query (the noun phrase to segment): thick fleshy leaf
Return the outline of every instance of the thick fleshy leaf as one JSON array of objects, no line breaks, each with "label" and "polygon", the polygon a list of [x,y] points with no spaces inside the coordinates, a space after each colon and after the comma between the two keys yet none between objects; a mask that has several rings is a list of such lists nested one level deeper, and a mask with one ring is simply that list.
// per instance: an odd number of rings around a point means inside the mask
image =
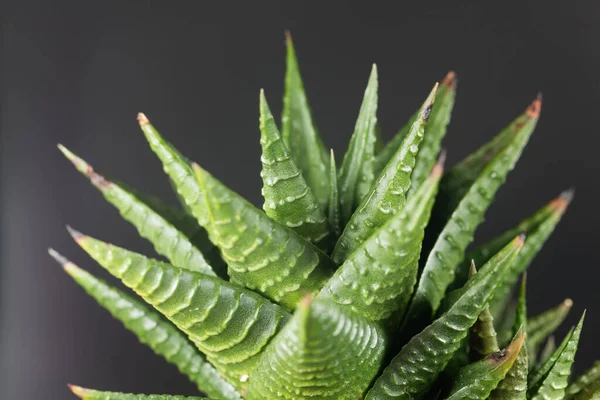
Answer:
[{"label": "thick fleshy leaf", "polygon": [[378,86],[377,67],[373,65],[353,134],[347,151],[344,157],[339,174],[339,189],[342,223],[346,223],[369,190],[375,178],[374,165],[374,157],[376,137],[375,132],[377,117]]},{"label": "thick fleshy leaf", "polygon": [[[263,209],[270,218],[290,228],[305,238],[317,244],[330,234],[324,207],[322,208],[285,145],[280,135],[263,91],[260,92],[260,123],[262,155],[261,157],[262,167],[261,175],[263,182],[262,194],[265,199]],[[327,177],[326,171],[323,171],[323,176]]]},{"label": "thick fleshy leaf", "polygon": [[71,230],[72,235],[80,246],[102,266],[164,315],[182,331],[186,333],[198,348],[217,369],[238,389],[244,386],[248,375],[258,359],[260,353],[287,319],[289,315],[280,307],[271,303],[259,295],[218,278],[182,269],[100,241]]},{"label": "thick fleshy leaf", "polygon": [[559,348],[541,368],[535,373],[530,382],[528,393],[528,398],[532,400],[561,400],[564,398],[566,389],[577,349],[581,330],[585,316],[585,311],[577,326],[567,336]]},{"label": "thick fleshy leaf", "polygon": [[209,399],[204,397],[194,397],[163,395],[155,395],[133,394],[114,392],[100,391],[81,387],[73,385],[69,385],[72,392],[82,400],[194,400]]},{"label": "thick fleshy leaf", "polygon": [[[442,81],[436,97],[436,102],[431,112],[428,124],[425,129],[425,138],[421,145],[421,149],[417,155],[417,161],[411,178],[413,182],[409,193],[413,193],[420,184],[432,167],[439,152],[441,141],[445,134],[447,126],[450,120],[450,116],[454,103],[457,82],[455,73],[450,71]],[[377,155],[375,162],[375,170],[377,175],[384,168],[394,155],[404,140],[414,122],[415,122],[419,115],[419,110],[410,117],[408,121],[394,136]]]},{"label": "thick fleshy leaf", "polygon": [[441,183],[440,190],[440,200],[444,202],[436,210],[441,218],[445,219],[452,213],[475,182],[488,166],[491,161],[504,151],[506,147],[515,142],[515,136],[527,139],[532,133],[537,123],[541,108],[541,95],[538,96],[531,105],[520,115],[491,140],[472,153],[448,171]]},{"label": "thick fleshy leaf", "polygon": [[213,397],[232,400],[237,399],[241,400],[241,396],[215,369],[194,346],[183,333],[156,311],[147,305],[135,299],[83,270],[50,248],[49,254],[58,261],[69,275],[92,297],[116,319],[118,320],[142,342],[151,348],[154,352],[173,364],[195,384],[201,392]]},{"label": "thick fleshy leaf", "polygon": [[338,269],[319,294],[319,298],[327,298],[372,320],[381,321],[389,321],[393,326],[398,323],[410,299],[417,277],[419,259],[424,230],[430,215],[442,170],[442,166],[438,164],[434,168],[425,184],[407,203],[405,207],[374,232]]},{"label": "thick fleshy leaf", "polygon": [[[462,262],[465,250],[472,240],[475,230],[483,221],[485,212],[492,202],[496,192],[504,182],[505,178],[516,163],[531,134],[532,129],[521,129],[512,135],[512,139],[505,147],[488,162],[477,177],[468,188],[436,240],[428,255],[405,321],[404,337],[410,337],[428,324],[438,307],[448,287],[454,279],[456,267]],[[535,120],[539,114],[541,104],[537,99],[528,109],[526,113],[531,115],[531,119]],[[440,190],[445,179],[445,175],[440,184]],[[441,200],[439,196],[437,201]]]},{"label": "thick fleshy leaf", "polygon": [[[494,320],[489,310],[489,307],[486,307],[479,316],[477,320],[470,330],[469,341],[470,355],[470,359],[474,361],[480,360],[490,355],[490,354],[499,352],[500,350],[498,343],[497,336],[494,326]],[[471,278],[476,272],[475,263],[472,261],[471,268]]]},{"label": "thick fleshy leaf", "polygon": [[[565,400],[578,399],[577,395],[583,392],[585,388],[591,384],[600,382],[600,361],[596,361],[591,367],[579,376],[567,387],[565,396]],[[600,385],[598,389],[600,392]]]},{"label": "thick fleshy leaf", "polygon": [[139,113],[137,118],[141,128],[153,152],[158,156],[162,163],[164,171],[169,177],[179,196],[185,203],[188,209],[191,213],[205,229],[209,230],[208,223],[209,222],[206,205],[204,203],[204,198],[199,185],[195,178],[189,162],[169,143],[164,139],[154,127],[143,113]]},{"label": "thick fleshy leaf", "polygon": [[328,209],[328,218],[331,229],[332,229],[336,239],[340,234],[340,225],[341,221],[339,198],[338,186],[337,179],[337,168],[334,154],[333,150],[330,150],[330,165],[329,169],[330,183],[330,195]]},{"label": "thick fleshy leaf", "polygon": [[315,127],[301,77],[291,35],[286,33],[287,54],[285,84],[285,91],[283,101],[282,130],[281,134],[288,149],[296,164],[300,169],[305,179],[324,211],[327,207],[329,199],[329,185],[327,173],[328,165],[327,150]]},{"label": "thick fleshy leaf", "polygon": [[405,399],[410,400],[423,396],[452,357],[487,304],[500,277],[505,273],[523,245],[523,237],[519,236],[481,268],[480,272],[467,282],[463,295],[451,306],[448,311],[421,332],[416,335],[407,343],[384,371],[366,397],[368,400],[393,399]]},{"label": "thick fleshy leaf", "polygon": [[529,319],[528,322],[528,339],[527,346],[530,357],[530,366],[534,364],[539,347],[547,337],[551,334],[560,326],[567,316],[573,304],[572,299],[565,299],[561,304],[536,316]]},{"label": "thick fleshy leaf", "polygon": [[441,143],[446,133],[455,101],[457,80],[454,72],[450,71],[442,81],[436,96],[436,100],[427,124],[423,141],[420,146],[420,149],[416,156],[416,160],[411,177],[411,185],[408,193],[408,197],[412,196],[424,181],[432,167],[435,163],[441,148]]},{"label": "thick fleshy leaf", "polygon": [[468,365],[464,367],[460,370],[451,390],[447,400],[461,400],[470,399],[475,400],[486,399],[499,383],[506,375],[515,362],[525,339],[525,333],[519,332],[508,347],[500,351],[495,352],[488,356],[484,359]]},{"label": "thick fleshy leaf", "polygon": [[[529,365],[527,347],[526,348],[527,338],[524,345],[521,349],[516,360],[503,379],[498,385],[496,389],[489,396],[488,400],[527,400],[527,384]],[[515,321],[515,332],[521,330],[526,333],[527,316],[526,301],[526,276],[523,275],[519,296]]]},{"label": "thick fleshy leaf", "polygon": [[336,245],[332,257],[335,262],[340,264],[380,227],[386,223],[392,216],[404,207],[406,200],[406,194],[411,184],[411,174],[428,119],[435,100],[438,85],[436,84],[423,104],[420,110],[419,117],[413,125],[405,139],[395,154],[379,176],[373,186],[352,215]]},{"label": "thick fleshy leaf", "polygon": [[[176,211],[164,212],[167,206],[163,206],[161,210],[157,210],[158,199],[154,200],[152,205],[121,184],[111,181],[94,171],[93,167],[60,144],[59,149],[75,166],[79,171],[89,178],[92,184],[99,189],[107,201],[117,208],[123,218],[135,226],[141,236],[150,241],[154,246],[156,252],[168,258],[172,264],[178,267],[200,272],[211,275],[215,274],[201,252],[192,241],[192,238],[206,241],[212,246],[204,230],[196,223],[195,219],[189,217],[181,210],[177,216]],[[180,217],[177,221],[173,221],[175,216]]]},{"label": "thick fleshy leaf", "polygon": [[210,220],[212,240],[221,250],[223,256],[228,265],[228,271],[232,281],[258,292],[292,310],[306,293],[316,294],[333,273],[333,264],[329,258],[309,242],[290,229],[272,220],[242,197],[225,186],[206,171],[194,164],[195,174],[205,196],[205,202]]},{"label": "thick fleshy leaf", "polygon": [[[449,288],[453,289],[462,286],[466,281],[470,260],[474,260],[479,264],[484,263],[515,236],[521,232],[527,232],[528,240],[515,266],[505,278],[505,282],[497,290],[498,295],[503,299],[493,301],[500,309],[519,276],[525,271],[554,229],[572,198],[573,194],[572,189],[564,192],[538,210],[532,215],[488,242],[469,251],[465,257],[465,261],[457,267],[455,280]],[[497,308],[495,312],[496,318],[501,310]]]},{"label": "thick fleshy leaf", "polygon": [[256,400],[271,399],[329,399],[336,400],[361,398],[378,371],[384,355],[384,333],[377,325],[347,309],[329,301],[317,299],[312,302],[307,298],[302,301],[292,319],[275,338],[265,351],[250,378],[247,398]]},{"label": "thick fleshy leaf", "polygon": [[596,400],[600,399],[600,379],[596,379],[596,380],[588,385],[579,392],[574,399],[577,400]]}]

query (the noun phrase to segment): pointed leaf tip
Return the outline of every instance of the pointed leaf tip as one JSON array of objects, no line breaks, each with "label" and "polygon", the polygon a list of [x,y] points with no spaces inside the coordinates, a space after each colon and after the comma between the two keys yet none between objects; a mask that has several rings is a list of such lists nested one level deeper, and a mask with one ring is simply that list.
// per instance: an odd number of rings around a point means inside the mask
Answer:
[{"label": "pointed leaf tip", "polygon": [[65,257],[52,248],[48,248],[48,252],[51,257],[55,260],[65,269],[70,262],[70,261]]},{"label": "pointed leaf tip", "polygon": [[[569,309],[573,306],[573,302],[572,299],[568,298],[561,303],[560,307],[565,309]],[[584,313],[585,315],[585,310]]]},{"label": "pointed leaf tip", "polygon": [[140,112],[137,115],[137,120],[140,125],[145,125],[150,123],[149,119],[148,119],[144,113]]},{"label": "pointed leaf tip", "polygon": [[66,228],[68,232],[72,237],[74,240],[78,242],[86,237],[84,234],[74,229],[69,225],[67,225]]},{"label": "pointed leaf tip", "polygon": [[564,191],[556,198],[550,203],[550,207],[556,212],[560,214],[564,213],[569,205],[573,199],[575,194],[575,188],[571,188]]},{"label": "pointed leaf tip", "polygon": [[81,398],[83,398],[84,395],[90,391],[90,389],[84,388],[76,385],[68,384],[68,388],[77,396]]},{"label": "pointed leaf tip", "polygon": [[442,81],[441,84],[451,89],[456,89],[457,85],[457,80],[456,73],[453,71],[449,71]]},{"label": "pointed leaf tip", "polygon": [[431,113],[431,111],[435,102],[436,94],[439,86],[439,82],[436,82],[425,102],[421,112],[421,117],[426,121],[428,120]]},{"label": "pointed leaf tip", "polygon": [[539,92],[535,99],[527,108],[525,112],[525,114],[529,117],[533,119],[538,118],[541,111],[542,101],[542,96],[541,92]]},{"label": "pointed leaf tip", "polygon": [[471,260],[471,263],[469,273],[469,278],[473,276],[477,273],[477,270],[476,265],[474,260]]},{"label": "pointed leaf tip", "polygon": [[298,306],[299,309],[308,310],[310,307],[314,299],[314,297],[309,293],[308,293],[299,301]]},{"label": "pointed leaf tip", "polygon": [[447,152],[446,149],[442,149],[436,162],[433,167],[431,172],[431,176],[440,176],[444,173],[444,168],[447,156]]},{"label": "pointed leaf tip", "polygon": [[527,237],[527,235],[525,232],[521,232],[515,239],[515,243],[518,247],[522,247],[524,244]]}]

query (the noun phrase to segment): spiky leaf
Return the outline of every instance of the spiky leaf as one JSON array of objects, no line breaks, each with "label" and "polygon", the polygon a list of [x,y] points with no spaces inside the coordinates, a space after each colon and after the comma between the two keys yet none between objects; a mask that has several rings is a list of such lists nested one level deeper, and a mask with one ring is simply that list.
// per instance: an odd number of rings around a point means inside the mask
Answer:
[{"label": "spiky leaf", "polygon": [[576,395],[575,400],[600,400],[600,379],[596,379],[596,380],[585,387]]},{"label": "spiky leaf", "polygon": [[281,135],[291,155],[324,211],[327,207],[329,198],[329,183],[327,177],[328,160],[326,148],[315,127],[301,77],[291,35],[286,32],[287,54],[285,84],[285,91],[283,101],[282,130]]},{"label": "spiky leaf", "polygon": [[50,253],[63,267],[68,274],[92,297],[116,319],[123,323],[126,328],[136,335],[139,340],[150,347],[154,352],[173,364],[194,383],[203,392],[210,396],[232,400],[241,400],[241,396],[204,358],[182,332],[160,314],[148,306],[106,283],[83,270],[51,249]]},{"label": "spiky leaf", "polygon": [[[409,337],[428,323],[438,307],[448,287],[454,279],[456,266],[463,260],[465,250],[472,240],[475,230],[483,221],[485,212],[490,205],[496,192],[503,183],[505,178],[516,163],[531,134],[532,128],[518,132],[504,149],[493,157],[469,187],[437,238],[427,258],[409,310],[405,322],[404,336]],[[535,116],[539,113],[539,103],[534,102],[530,108],[534,108]],[[445,181],[445,176],[440,185]]]},{"label": "spiky leaf", "polygon": [[[494,326],[494,320],[487,306],[478,317],[477,320],[470,331],[469,339],[470,357],[473,361],[479,360],[490,355],[490,354],[499,352],[500,350],[498,343],[497,336]],[[475,265],[473,261],[472,266],[472,275],[476,273]]]},{"label": "spiky leaf", "polygon": [[419,117],[412,126],[407,136],[393,157],[384,169],[371,189],[361,202],[357,209],[351,217],[336,245],[332,257],[335,262],[340,264],[380,227],[386,223],[393,215],[403,208],[406,201],[406,195],[411,183],[410,179],[416,156],[419,150],[419,145],[423,139],[424,130],[434,102],[438,84],[436,84],[423,104],[420,110]]},{"label": "spiky leaf", "polygon": [[516,360],[525,339],[525,333],[519,332],[508,347],[500,351],[492,353],[484,359],[466,366],[461,369],[458,374],[450,391],[450,395],[446,400],[461,400],[470,399],[475,400],[486,399],[504,377],[513,365]]},{"label": "spiky leaf", "polygon": [[377,67],[373,65],[353,134],[347,151],[344,157],[339,175],[339,187],[342,223],[347,223],[355,209],[369,190],[375,178],[374,167],[374,156],[376,137],[375,132],[378,95],[378,88]]},{"label": "spiky leaf", "polygon": [[519,251],[523,244],[523,237],[518,237],[495,256],[468,282],[462,295],[451,307],[447,312],[411,339],[383,372],[367,395],[367,400],[394,399],[405,399],[409,400],[422,397],[446,365],[467,335],[469,330],[485,307],[491,296],[499,278],[505,273]]},{"label": "spiky leaf", "polygon": [[530,382],[528,392],[528,398],[532,400],[559,400],[563,399],[568,382],[578,345],[580,334],[585,316],[585,311],[577,326],[567,336],[557,350],[543,366],[535,373]]},{"label": "spiky leaf", "polygon": [[261,176],[263,181],[262,193],[265,201],[263,207],[268,217],[290,228],[305,238],[317,243],[323,240],[329,233],[328,221],[324,212],[325,208],[321,208],[313,192],[305,180],[283,141],[274,120],[263,91],[260,92],[260,123],[262,154],[261,158],[262,166]]},{"label": "spiky leaf", "polygon": [[527,345],[529,353],[531,356],[530,365],[532,365],[535,360],[538,349],[542,342],[560,326],[567,316],[573,304],[572,299],[565,299],[561,304],[534,317],[528,320],[528,341]]},{"label": "spiky leaf", "polygon": [[[151,204],[138,196],[130,190],[122,185],[111,181],[96,172],[90,165],[60,144],[59,149],[75,166],[79,171],[89,178],[92,184],[99,189],[107,201],[117,208],[123,218],[135,226],[141,236],[150,241],[158,253],[168,258],[173,265],[211,275],[215,275],[213,270],[191,240],[193,238],[209,241],[206,234],[192,218],[192,224],[182,211],[176,226],[173,220],[176,215],[174,211],[164,213],[166,207],[157,211],[156,200]],[[179,230],[179,226],[185,228],[185,233]]]},{"label": "spiky leaf", "polygon": [[292,319],[268,346],[251,376],[248,391],[248,399],[330,399],[334,400],[359,399],[377,373],[384,354],[384,339],[383,332],[377,325],[345,308],[326,300],[316,300],[311,303],[309,299],[305,299],[299,306]]},{"label": "spiky leaf", "polygon": [[85,388],[73,385],[70,385],[71,391],[82,400],[195,400],[208,399],[204,397],[188,397],[182,396],[160,395],[127,394],[127,393],[100,391]]},{"label": "spiky leaf", "polygon": [[425,226],[428,220],[442,170],[442,165],[436,165],[425,184],[408,202],[405,207],[374,232],[344,263],[336,272],[319,294],[320,298],[328,298],[372,320],[387,320],[392,319],[391,323],[397,322],[404,312],[415,284],[418,270],[418,263]]},{"label": "spiky leaf", "polygon": [[333,264],[328,257],[309,242],[290,229],[272,220],[242,197],[225,186],[206,171],[194,164],[196,176],[205,196],[205,202],[210,220],[212,240],[221,250],[223,256],[229,267],[228,271],[232,281],[259,292],[290,309],[294,308],[303,295],[310,293],[316,294],[324,285],[326,281],[333,273]]},{"label": "spiky leaf", "polygon": [[72,230],[72,234],[79,245],[110,273],[119,279],[165,316],[187,335],[207,358],[236,388],[240,388],[258,359],[259,354],[289,316],[282,308],[271,303],[259,295],[218,278],[182,269],[100,241]]},{"label": "spiky leaf", "polygon": [[340,222],[341,218],[340,211],[339,196],[337,178],[337,170],[335,158],[333,150],[330,150],[330,164],[329,168],[330,184],[330,195],[328,207],[328,218],[331,229],[332,229],[336,239],[337,239],[340,233]]},{"label": "spiky leaf", "polygon": [[546,341],[540,352],[540,354],[537,360],[536,361],[537,365],[540,366],[547,361],[557,348],[555,339],[554,335],[550,335]]},{"label": "spiky leaf", "polygon": [[[566,391],[565,400],[578,399],[577,395],[584,391],[584,388],[595,382],[600,382],[600,361],[596,361],[592,366],[578,377],[567,387]],[[600,390],[600,387],[597,389]]]},{"label": "spiky leaf", "polygon": [[203,196],[199,185],[195,178],[189,162],[169,143],[164,139],[154,127],[143,113],[138,113],[138,121],[143,132],[153,152],[158,156],[162,163],[164,171],[169,177],[175,187],[180,198],[184,200],[189,210],[198,221],[200,225],[204,227],[208,230],[208,223],[209,221]]}]

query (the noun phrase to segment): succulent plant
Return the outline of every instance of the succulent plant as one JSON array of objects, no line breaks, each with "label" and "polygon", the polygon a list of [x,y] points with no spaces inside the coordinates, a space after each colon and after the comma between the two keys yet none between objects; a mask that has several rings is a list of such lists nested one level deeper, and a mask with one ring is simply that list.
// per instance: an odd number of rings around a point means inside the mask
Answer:
[{"label": "succulent plant", "polygon": [[[573,303],[568,299],[539,316],[527,316],[525,297],[525,271],[557,225],[572,198],[573,191],[565,191],[523,221],[480,247],[468,248],[495,195],[523,151],[541,113],[541,95],[495,137],[444,173],[441,146],[454,104],[457,81],[453,71],[435,85],[417,111],[388,143],[382,143],[377,119],[378,75],[373,65],[350,143],[340,167],[318,134],[305,93],[292,41],[288,34],[283,114],[280,132],[262,91],[259,99],[263,208],[259,209],[183,155],[161,136],[144,114],[137,115],[141,129],[180,198],[183,207],[171,206],[97,173],[89,164],[61,145],[60,150],[142,236],[151,242],[162,259],[155,259],[112,245],[69,228],[71,236],[93,259],[137,294],[141,300],[96,278],[55,251],[49,251],[71,277],[141,341],[175,366],[212,399],[558,399],[597,399],[600,394],[600,368],[598,364],[569,383],[584,316],[556,347],[552,334],[566,316]],[[70,387],[82,399],[183,399],[179,396],[125,394]]]}]

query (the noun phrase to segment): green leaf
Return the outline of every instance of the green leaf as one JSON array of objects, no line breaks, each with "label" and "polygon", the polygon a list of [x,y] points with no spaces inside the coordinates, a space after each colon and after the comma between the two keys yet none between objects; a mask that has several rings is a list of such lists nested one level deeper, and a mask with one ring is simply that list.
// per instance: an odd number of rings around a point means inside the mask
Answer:
[{"label": "green leaf", "polygon": [[291,35],[286,32],[287,52],[287,64],[285,80],[285,91],[283,101],[282,130],[281,134],[286,146],[323,210],[327,209],[329,198],[329,183],[327,175],[328,161],[326,148],[315,127],[301,77]]},{"label": "green leaf", "polygon": [[537,360],[537,366],[540,366],[547,361],[554,352],[556,349],[556,344],[554,335],[550,335],[546,341],[544,345],[544,346],[540,352],[540,355]]},{"label": "green leaf", "polygon": [[[478,317],[477,321],[475,323],[471,328],[469,337],[470,359],[474,361],[480,360],[490,355],[490,354],[499,352],[500,350],[494,325],[494,319],[487,306]],[[475,263],[472,261],[471,272],[471,278],[476,272]]]},{"label": "green leaf", "polygon": [[328,208],[328,217],[329,223],[333,230],[336,239],[340,234],[340,219],[341,219],[338,187],[337,178],[337,170],[335,158],[333,150],[330,150],[330,165],[329,169],[330,181],[330,196]]},{"label": "green leaf", "polygon": [[396,399],[405,399],[410,400],[422,397],[433,383],[457,350],[468,333],[469,328],[474,324],[480,314],[486,306],[500,277],[505,273],[523,245],[523,237],[519,236],[504,249],[483,266],[479,272],[467,282],[463,295],[455,302],[447,312],[411,339],[385,369],[367,396],[367,400]]},{"label": "green leaf", "polygon": [[[75,166],[79,171],[89,178],[92,184],[99,189],[107,201],[117,208],[123,218],[135,226],[140,235],[152,243],[157,253],[167,257],[173,265],[211,275],[215,275],[212,268],[207,262],[199,249],[192,243],[191,238],[200,239],[200,241],[208,241],[205,231],[197,225],[196,221],[192,218],[191,223],[182,211],[178,216],[175,211],[165,212],[166,206],[162,206],[162,210],[156,210],[158,201],[154,200],[152,204],[139,198],[136,194],[122,185],[108,180],[94,171],[91,165],[71,152],[60,144],[59,149]],[[179,228],[185,228],[184,233]],[[174,222],[175,217],[180,218]]]},{"label": "green leaf", "polygon": [[[591,383],[581,390],[575,398],[575,400],[596,400],[600,399],[600,379],[596,379],[595,381]],[[569,398],[564,398],[566,400]]]},{"label": "green leaf", "polygon": [[[410,307],[404,323],[405,327],[404,336],[409,337],[428,324],[438,307],[448,287],[454,279],[456,268],[464,258],[464,251],[472,240],[475,230],[483,221],[485,212],[492,202],[496,192],[504,182],[506,176],[516,163],[531,134],[532,129],[528,129],[512,135],[513,140],[501,151],[493,157],[470,186],[438,236],[432,248],[429,252]],[[529,106],[539,113],[539,105]],[[440,189],[446,178],[444,177],[440,183]],[[441,200],[439,195],[436,203]]]},{"label": "green leaf", "polygon": [[446,133],[454,105],[456,94],[456,86],[457,82],[455,73],[450,71],[442,81],[436,96],[436,100],[425,128],[425,134],[419,150],[411,177],[411,185],[408,193],[408,197],[412,196],[424,181],[435,163],[441,148],[441,143]]},{"label": "green leaf", "polygon": [[[591,384],[600,382],[600,361],[596,361],[592,366],[578,377],[567,387],[566,392],[565,400],[578,399],[577,395],[583,392],[585,388]],[[600,387],[598,389],[600,392]]]},{"label": "green leaf", "polygon": [[577,326],[565,339],[559,348],[541,368],[534,376],[530,383],[528,394],[528,398],[532,400],[560,400],[564,398],[566,389],[577,349],[581,330],[585,316],[584,312]]},{"label": "green leaf", "polygon": [[410,177],[424,132],[425,127],[435,100],[437,88],[437,83],[423,104],[420,111],[419,117],[412,126],[409,133],[366,196],[360,203],[357,209],[351,217],[335,247],[332,257],[335,263],[340,264],[380,227],[384,225],[393,215],[403,208],[406,201],[406,194],[411,183]]},{"label": "green leaf", "polygon": [[[442,81],[436,97],[436,102],[432,110],[429,122],[425,129],[425,137],[420,149],[417,159],[416,165],[412,175],[413,184],[416,189],[411,188],[410,193],[414,192],[431,169],[440,150],[440,145],[450,119],[450,115],[453,107],[457,82],[455,73],[450,71]],[[420,111],[417,111],[410,117],[408,121],[383,148],[377,155],[375,161],[375,171],[378,175],[392,158],[404,140],[414,122],[418,118]],[[417,184],[415,184],[415,177],[420,174],[420,178],[416,180]]]},{"label": "green leaf", "polygon": [[92,297],[116,319],[118,320],[142,342],[150,347],[154,352],[173,364],[194,383],[196,384],[200,391],[214,397],[232,400],[241,398],[240,394],[209,364],[182,332],[160,314],[145,304],[140,302],[83,270],[50,248],[49,254],[58,261],[69,275]]},{"label": "green leaf", "polygon": [[377,96],[378,86],[377,67],[373,65],[356,124],[348,149],[344,157],[339,175],[339,186],[342,222],[344,224],[349,220],[352,214],[369,190],[375,178],[374,165],[374,156],[376,137],[375,132],[378,95]]},{"label": "green leaf", "polygon": [[208,399],[204,397],[188,397],[182,396],[160,395],[127,394],[125,393],[99,391],[80,387],[73,385],[69,385],[72,392],[82,400],[193,400]]},{"label": "green leaf", "polygon": [[162,163],[164,171],[169,177],[172,183],[175,187],[180,198],[184,200],[190,212],[198,221],[200,225],[209,230],[208,222],[209,222],[203,195],[199,185],[195,178],[188,160],[183,157],[172,145],[165,140],[153,126],[148,119],[143,113],[138,113],[138,121],[143,132],[153,152],[158,156]]},{"label": "green leaf", "polygon": [[206,171],[194,164],[194,169],[205,196],[205,200],[210,220],[212,240],[221,250],[223,256],[229,267],[228,271],[232,281],[260,293],[290,309],[294,308],[300,299],[307,293],[317,293],[333,273],[333,264],[329,258],[309,242],[290,229],[272,220],[242,197],[225,186]]},{"label": "green leaf", "polygon": [[531,356],[530,365],[532,365],[535,361],[537,352],[539,347],[542,342],[560,326],[567,316],[573,304],[572,299],[565,299],[561,304],[537,316],[531,318],[528,322],[528,344],[527,342],[528,351]]},{"label": "green leaf", "polygon": [[[524,345],[521,349],[516,360],[503,379],[498,385],[496,389],[490,394],[488,400],[527,400],[527,384],[529,365],[527,347],[527,338]],[[523,275],[520,291],[515,322],[515,331],[518,332],[520,330],[526,333],[527,316],[526,303],[526,277]]]},{"label": "green leaf", "polygon": [[358,399],[366,390],[377,373],[384,355],[384,333],[377,325],[345,308],[326,300],[316,300],[311,303],[310,297],[302,301],[292,319],[275,338],[265,351],[251,376],[248,391],[248,399],[262,400],[267,399]]},{"label": "green leaf", "polygon": [[505,148],[515,141],[516,136],[526,139],[532,134],[537,122],[541,108],[541,95],[538,96],[527,109],[490,141],[468,156],[459,163],[449,170],[442,181],[440,188],[440,195],[443,200],[443,206],[436,210],[445,218],[453,211],[473,185],[492,160],[505,150]]},{"label": "green leaf", "polygon": [[490,394],[504,378],[515,362],[525,339],[525,334],[520,332],[506,349],[491,354],[484,359],[468,365],[464,367],[460,370],[448,397],[447,400],[458,400],[471,399],[475,400],[486,399]]},{"label": "green leaf", "polygon": [[218,278],[182,269],[100,241],[70,229],[72,236],[85,251],[109,272],[116,277],[164,315],[182,331],[186,333],[190,339],[226,379],[238,389],[243,387],[252,368],[258,360],[260,353],[287,319],[288,315],[282,308],[271,303],[259,295]]},{"label": "green leaf", "polygon": [[305,238],[317,243],[323,240],[329,233],[328,222],[324,212],[325,208],[321,208],[316,198],[290,154],[280,135],[268,105],[263,91],[261,89],[260,98],[260,123],[262,154],[261,158],[262,166],[261,176],[263,181],[262,193],[265,201],[263,207],[268,217],[290,228]]},{"label": "green leaf", "polygon": [[419,191],[409,200],[404,208],[393,216],[370,236],[338,269],[319,294],[319,298],[327,298],[372,320],[379,321],[389,321],[395,325],[402,316],[409,301],[415,284],[418,270],[418,263],[425,226],[428,221],[442,171],[442,166],[438,164],[431,173],[429,178]]}]

